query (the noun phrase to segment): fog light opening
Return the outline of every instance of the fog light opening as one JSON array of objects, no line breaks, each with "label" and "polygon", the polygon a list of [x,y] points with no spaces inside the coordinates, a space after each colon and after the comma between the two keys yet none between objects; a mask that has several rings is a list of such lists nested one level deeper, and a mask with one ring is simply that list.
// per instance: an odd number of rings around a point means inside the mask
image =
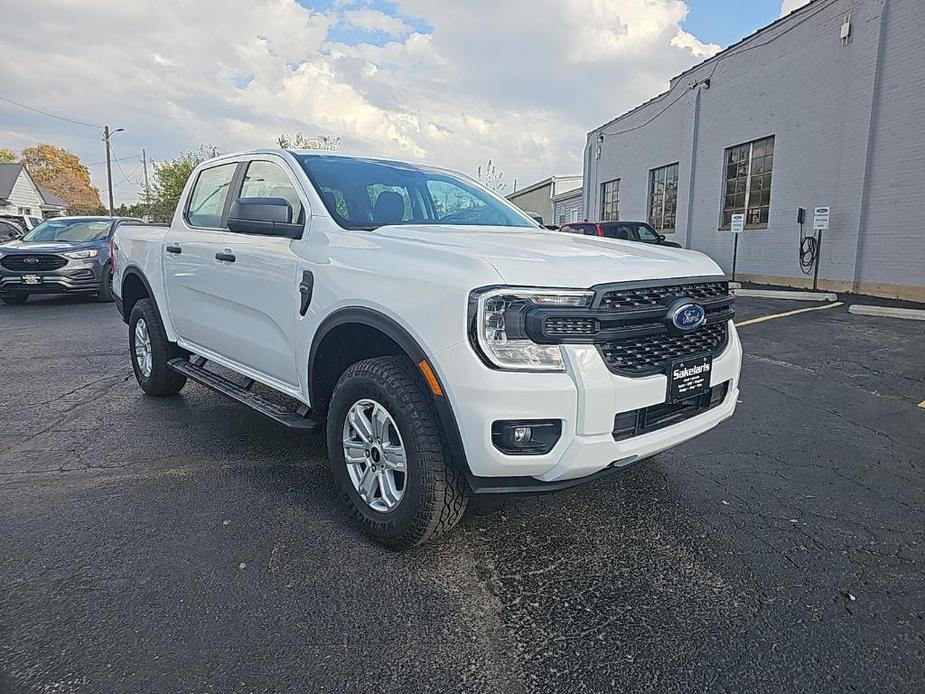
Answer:
[{"label": "fog light opening", "polygon": [[550,452],[560,438],[562,426],[561,420],[542,420],[508,421],[502,420],[493,422],[491,432],[493,445],[499,450],[506,454],[513,455],[540,455]]}]

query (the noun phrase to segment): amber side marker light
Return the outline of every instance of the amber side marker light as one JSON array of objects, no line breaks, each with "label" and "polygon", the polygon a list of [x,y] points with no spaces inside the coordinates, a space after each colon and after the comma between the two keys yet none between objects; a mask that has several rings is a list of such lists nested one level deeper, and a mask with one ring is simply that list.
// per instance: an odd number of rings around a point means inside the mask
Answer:
[{"label": "amber side marker light", "polygon": [[432,368],[426,359],[423,359],[417,364],[433,394],[438,397],[442,397],[443,393],[442,389]]}]

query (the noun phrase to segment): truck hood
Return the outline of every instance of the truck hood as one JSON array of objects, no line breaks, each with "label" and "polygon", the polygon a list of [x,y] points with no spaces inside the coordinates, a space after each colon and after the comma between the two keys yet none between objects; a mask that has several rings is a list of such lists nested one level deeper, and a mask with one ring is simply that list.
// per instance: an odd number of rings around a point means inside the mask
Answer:
[{"label": "truck hood", "polygon": [[84,242],[69,242],[65,241],[43,242],[24,242],[21,240],[14,240],[6,243],[0,244],[0,252],[9,253],[15,252],[30,253],[51,253],[66,252],[87,249],[100,249],[109,242],[105,240]]},{"label": "truck hood", "polygon": [[507,284],[532,286],[585,287],[601,283],[701,276],[715,276],[725,274],[713,260],[699,252],[640,243],[543,230],[520,229],[508,227],[420,225],[389,225],[377,228],[373,233],[383,237],[445,249],[449,252],[483,259],[492,265]]}]

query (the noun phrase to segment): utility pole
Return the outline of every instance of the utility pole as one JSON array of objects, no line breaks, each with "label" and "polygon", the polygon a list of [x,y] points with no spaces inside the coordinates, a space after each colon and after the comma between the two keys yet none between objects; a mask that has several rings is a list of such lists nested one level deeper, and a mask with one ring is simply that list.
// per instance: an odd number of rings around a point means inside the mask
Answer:
[{"label": "utility pole", "polygon": [[146,152],[145,148],[143,148],[142,151],[143,166],[144,178],[144,201],[146,205],[149,200],[149,185]]},{"label": "utility pole", "polygon": [[106,148],[106,163],[107,177],[108,203],[109,215],[112,216],[114,204],[113,200],[112,179],[111,163],[110,144],[110,128],[107,124],[104,128],[104,140]]},{"label": "utility pole", "polygon": [[107,180],[108,193],[109,215],[113,216],[114,205],[113,198],[112,173],[111,166],[111,152],[110,141],[111,135],[124,130],[121,126],[111,131],[109,124],[104,127],[104,134],[103,139],[106,146],[106,158]]}]

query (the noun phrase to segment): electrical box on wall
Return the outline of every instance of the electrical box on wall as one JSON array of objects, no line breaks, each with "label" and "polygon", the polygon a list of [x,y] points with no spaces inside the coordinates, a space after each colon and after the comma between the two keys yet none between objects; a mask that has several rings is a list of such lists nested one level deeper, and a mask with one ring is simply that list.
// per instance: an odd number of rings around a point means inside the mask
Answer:
[{"label": "electrical box on wall", "polygon": [[843,22],[840,29],[840,37],[843,44],[846,44],[850,36],[851,28],[851,18],[850,14],[845,15]]}]

